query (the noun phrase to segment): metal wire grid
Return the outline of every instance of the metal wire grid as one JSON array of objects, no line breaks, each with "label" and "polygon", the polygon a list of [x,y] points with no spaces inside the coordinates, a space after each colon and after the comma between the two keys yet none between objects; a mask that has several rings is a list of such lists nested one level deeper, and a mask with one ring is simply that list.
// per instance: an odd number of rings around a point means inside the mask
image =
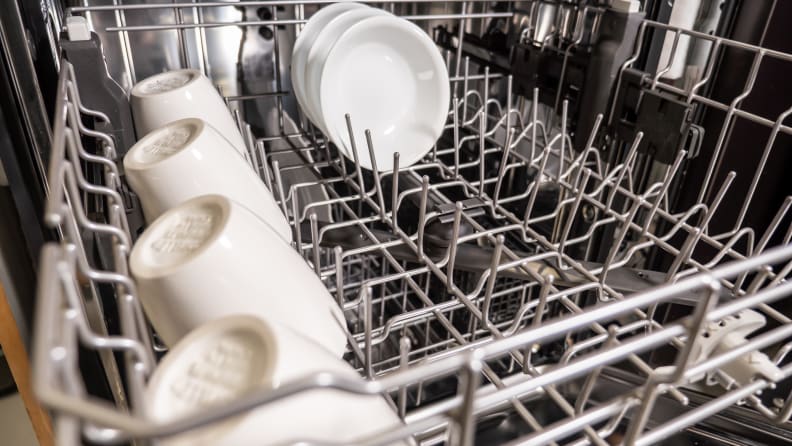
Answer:
[{"label": "metal wire grid", "polygon": [[[99,122],[111,122],[102,112],[87,109],[80,100],[72,65],[66,61],[61,61],[57,103],[53,123],[53,142],[49,156],[49,193],[45,211],[45,221],[56,230],[61,239],[60,244],[48,244],[42,255],[33,361],[36,365],[33,379],[39,397],[54,407],[94,407],[88,401],[84,383],[77,364],[78,356],[76,340],[88,348],[99,352],[114,398],[113,410],[138,412],[145,382],[156,363],[149,329],[138,300],[135,284],[129,275],[128,258],[132,243],[121,184],[114,141],[108,135],[85,127],[81,118],[95,119]],[[80,439],[81,421],[69,416],[55,418],[57,437],[67,445]],[[118,313],[105,313],[99,289],[105,284],[112,287]],[[123,382],[113,352],[124,354],[126,376]],[[106,325],[109,317],[120,321],[120,333],[111,333]],[[99,244],[109,248],[109,256],[100,259],[92,249]],[[83,141],[90,141],[89,151]]]},{"label": "metal wire grid", "polygon": [[[734,125],[740,119],[757,124],[769,130],[766,141],[756,167],[756,172],[745,194],[745,200],[734,223],[732,231],[721,235],[724,239],[735,234],[743,228],[743,223],[750,206],[754,199],[758,184],[773,149],[777,147],[776,143],[779,133],[788,135],[792,134],[792,127],[783,123],[792,113],[792,105],[775,116],[770,115],[767,110],[758,110],[754,107],[749,108],[746,104],[754,89],[759,74],[771,64],[785,64],[792,63],[792,55],[699,32],[677,29],[668,25],[651,21],[644,21],[639,28],[636,47],[632,57],[624,63],[617,85],[617,90],[624,77],[624,73],[628,71],[635,72],[636,62],[643,48],[644,36],[653,32],[662,35],[674,35],[668,63],[658,68],[654,76],[647,76],[643,81],[653,90],[671,93],[680,97],[689,104],[694,104],[705,110],[725,112],[715,145],[699,190],[697,203],[710,199],[716,194],[717,186],[714,182],[714,175],[723,158],[725,149],[729,143]],[[718,62],[729,51],[746,53],[753,56],[749,71],[738,94],[729,100],[721,100],[708,96],[706,92],[713,78],[714,69]],[[681,39],[685,38],[706,45],[707,61],[700,77],[683,88],[667,81],[663,81],[662,76],[670,70]],[[610,110],[609,122],[614,123],[614,105]]]},{"label": "metal wire grid", "polygon": [[[321,274],[336,292],[347,311],[354,310],[355,336],[362,348],[357,353],[365,376],[386,376],[398,365],[432,363],[500,338],[507,339],[523,328],[542,327],[542,318],[549,304],[555,304],[555,317],[589,314],[580,304],[588,291],[596,294],[599,301],[621,301],[625,296],[607,284],[608,273],[629,264],[641,251],[659,247],[677,258],[664,276],[671,284],[698,272],[706,272],[726,258],[745,258],[734,247],[741,234],[723,242],[706,233],[706,224],[724,197],[733,175],[721,188],[713,203],[698,205],[683,213],[671,214],[664,205],[668,187],[685,155],[681,153],[662,181],[639,193],[631,180],[637,142],[633,142],[627,163],[604,169],[593,148],[576,157],[564,153],[565,130],[529,158],[511,150],[521,141],[514,134],[527,135],[532,125],[512,129],[505,143],[488,136],[507,119],[505,115],[484,117],[483,108],[473,112],[469,126],[471,141],[479,142],[479,157],[468,163],[458,163],[462,148],[438,149],[426,163],[381,176],[373,173],[371,185],[364,185],[360,171],[349,175],[338,168],[338,177],[326,177],[321,181],[335,197],[321,204],[335,206],[348,216],[341,222],[316,228],[316,220],[304,211],[294,221],[296,229],[312,223],[312,240],[301,243],[307,256],[322,251],[323,235],[354,223],[368,239],[369,246],[346,251],[336,248]],[[439,195],[451,188],[462,188],[467,198],[478,197],[491,220],[503,222],[489,230],[467,214],[460,201],[447,200],[453,208],[454,231],[445,254],[438,259],[423,253],[423,230],[439,213],[426,210],[429,193]],[[659,303],[655,303],[624,321],[589,325],[577,332],[567,333],[562,365],[582,352],[609,351],[619,338],[664,329],[653,317]],[[541,182],[537,180],[512,195],[500,193],[507,173],[523,165],[538,169],[538,176],[560,186],[563,198],[553,212],[533,217],[529,211],[518,217],[503,206],[515,199],[529,199]],[[491,265],[477,276],[471,291],[454,279],[455,252],[466,244],[491,246]],[[604,264],[586,267],[565,252],[577,245],[590,245],[594,231],[614,226],[618,237]],[[496,365],[481,363],[483,376],[497,387],[504,387],[497,370],[506,375],[519,371],[543,376],[528,359],[538,343],[532,343],[524,350],[510,352],[510,357]],[[418,230],[408,234],[392,219],[410,194],[420,195]],[[721,283],[733,296],[750,295],[762,288],[766,277],[757,275],[743,291],[747,270],[734,280]],[[408,174],[421,179],[421,187],[395,194],[388,202],[380,186]],[[570,229],[581,214],[581,202],[593,207],[589,231],[570,238]],[[586,398],[569,401],[557,392],[546,395],[572,417],[586,406]],[[589,279],[576,287],[557,287],[552,283],[564,271],[573,271]],[[649,381],[656,379],[655,367],[634,354],[626,356],[634,368]],[[520,282],[497,287],[498,274],[519,268],[531,277]],[[518,311],[498,312],[502,322],[493,322],[493,302],[518,298]],[[761,252],[792,203],[787,200],[753,254]],[[717,249],[713,257],[702,262],[691,257],[699,242]],[[493,176],[479,180],[479,170],[488,165],[488,155],[500,160],[500,167]],[[409,267],[389,253],[403,246],[412,251],[415,259]],[[527,256],[514,254],[506,239],[534,247],[535,254]],[[566,160],[557,177],[544,168],[552,155]],[[787,326],[790,318],[763,303],[760,310]],[[542,221],[552,221],[555,237],[548,238],[533,228]],[[544,429],[517,401],[514,406],[537,431]],[[792,267],[788,264],[770,280],[770,289],[782,282]],[[385,241],[373,234],[377,225],[385,225],[395,238]],[[459,225],[463,222],[475,228],[474,234],[459,236]],[[419,406],[424,387],[431,384],[419,380],[414,399]],[[684,352],[691,342],[676,338],[670,344]],[[673,386],[663,388],[683,403],[687,398]],[[775,413],[755,397],[751,402],[765,414]],[[680,233],[685,240],[680,249],[667,241]],[[455,118],[448,132],[457,135],[463,131]],[[494,123],[491,131],[476,132],[480,123]],[[643,426],[634,424],[630,434],[636,441]],[[598,434],[589,430],[587,440],[597,443]],[[692,302],[700,307],[707,299],[699,295]],[[338,189],[350,189],[354,195],[335,194]],[[533,444],[541,444],[549,438],[542,433]],[[626,357],[613,356],[608,363],[617,364]],[[461,330],[453,319],[466,316]],[[433,183],[425,173],[440,171]],[[296,198],[296,185],[284,197]],[[665,222],[668,232],[654,233]],[[625,203],[621,210],[613,209],[614,202]],[[333,187],[333,182],[344,182],[345,188]],[[402,411],[409,404],[406,400],[398,404]],[[783,242],[787,245],[791,233],[788,229]],[[676,296],[691,305],[690,297]],[[346,275],[353,284],[345,289]],[[458,98],[454,110],[461,115]],[[651,406],[643,406],[642,412],[651,412]],[[267,155],[274,160],[280,152]],[[276,180],[275,190],[283,190]],[[396,310],[386,308],[396,302]],[[399,397],[408,398],[403,390]]]},{"label": "metal wire grid", "polygon": [[[78,113],[101,119],[103,115],[82,108],[68,63],[64,64],[50,175],[50,185],[64,184],[64,194],[53,194],[47,213],[52,224],[60,223],[65,243],[45,251],[40,302],[36,356],[36,383],[43,400],[64,416],[56,417],[61,438],[74,438],[81,426],[88,437],[102,442],[184,430],[320,384],[362,393],[391,392],[408,424],[399,432],[366,440],[379,444],[412,432],[429,444],[448,438],[464,444],[473,440],[475,419],[507,403],[535,431],[524,444],[546,444],[576,434],[579,443],[599,443],[629,418],[628,439],[645,445],[740,401],[781,423],[787,421],[791,409],[788,397],[779,408],[767,406],[755,393],[773,384],[763,379],[736,385],[706,405],[692,409],[671,422],[643,430],[658,393],[668,393],[684,404],[688,397],[679,389],[702,372],[716,369],[743,353],[789,340],[790,320],[767,304],[788,294],[790,247],[762,254],[791,204],[787,199],[773,223],[756,244],[750,227],[712,236],[706,228],[734,177],[730,175],[709,204],[701,202],[685,212],[671,213],[667,203],[668,187],[685,156],[681,153],[660,182],[638,189],[635,140],[622,164],[608,165],[593,146],[574,156],[563,118],[558,134],[545,128],[535,106],[515,111],[508,93],[505,105],[489,96],[489,82],[510,85],[509,77],[468,74],[469,61],[464,60],[465,71],[452,82],[464,85],[465,94],[454,100],[447,135],[424,163],[387,174],[370,176],[344,162],[318,134],[288,128],[288,118],[281,114],[282,134],[255,139],[247,126],[250,156],[294,223],[298,249],[311,262],[344,307],[356,342],[349,357],[371,381],[308,380],[274,393],[236,402],[181,423],[154,426],[134,412],[136,398],[153,363],[150,344],[124,258],[129,244],[111,139],[81,127]],[[127,351],[131,416],[109,410],[85,397],[74,363],[76,339],[97,349]],[[778,327],[757,337],[739,349],[695,363],[689,362],[693,336],[705,322],[718,320],[751,307],[778,321]],[[631,265],[639,254],[654,248],[672,254],[677,259],[664,274],[670,285],[626,297],[607,280]],[[79,300],[91,301],[77,282],[115,284],[122,324],[122,335],[114,337],[88,330]],[[645,385],[641,389],[595,404],[584,391],[577,399],[560,392],[588,372],[585,389],[607,378],[603,366],[617,365],[624,359]],[[85,230],[113,238],[114,259],[107,271],[88,264],[83,242]],[[590,252],[592,234],[613,229],[618,238],[604,263],[593,266],[570,254],[577,247]],[[448,248],[438,254],[427,250],[425,227],[442,214],[451,218],[453,232]],[[663,302],[694,302],[697,310],[689,317],[662,326],[650,316]],[[538,393],[566,413],[555,423],[539,422],[523,398]],[[678,350],[673,374],[658,373],[642,353],[659,350],[659,345],[671,345]],[[491,261],[480,271],[458,270],[456,252],[471,247],[486,249]],[[350,249],[326,247],[323,242],[338,228],[358,229],[367,246]],[[558,186],[558,204],[549,212],[531,215],[542,184]],[[412,196],[420,205],[416,231],[394,217]],[[283,186],[285,172],[302,168],[322,174],[317,182]],[[281,167],[277,159],[287,153],[314,153],[318,160],[301,167]],[[330,196],[323,203],[300,203],[298,190],[321,184]],[[420,185],[386,197],[384,185],[409,175]],[[535,180],[518,188],[508,187],[508,176],[522,169],[536,171]],[[99,166],[106,171],[99,186],[80,176],[79,164]],[[87,154],[75,134],[104,140],[102,155]],[[335,222],[319,226],[314,212],[321,207],[331,207]],[[713,247],[716,253],[705,261],[692,254],[702,245]],[[430,195],[450,205],[441,212],[427,207]],[[108,220],[91,221],[85,208],[97,207]],[[787,378],[791,370],[782,364],[788,344],[774,358]],[[586,233],[573,233],[580,218],[590,219]],[[525,213],[515,213],[508,203],[527,201]],[[272,141],[288,142],[288,149],[269,150]],[[781,117],[772,124],[775,131],[788,131]],[[743,260],[738,264],[712,269],[727,259]],[[460,235],[460,226],[473,227],[471,234]],[[782,244],[788,245],[792,231],[786,230]],[[569,272],[583,279],[570,285]],[[751,241],[745,250],[737,249],[743,239]],[[718,297],[736,296],[715,306]],[[469,206],[447,196],[461,196]]]},{"label": "metal wire grid", "polygon": [[[642,78],[644,85],[654,91],[670,93],[697,107],[699,115],[711,111],[725,112],[715,145],[696,202],[710,201],[716,192],[713,178],[729,144],[733,127],[739,119],[767,127],[768,135],[749,187],[744,193],[747,197],[729,236],[741,229],[765,167],[779,134],[792,135],[792,127],[783,123],[792,111],[791,107],[774,116],[748,107],[748,103],[762,68],[774,63],[791,63],[792,55],[704,33],[672,27],[662,23],[644,20],[640,26],[633,56],[623,65],[615,90],[619,89],[625,73],[642,73],[639,58],[650,36],[664,37],[673,36],[668,62]],[[240,27],[244,29],[265,26],[285,26],[298,32],[311,9],[331,2],[324,0],[302,0],[219,2],[181,2],[157,4],[124,4],[117,0],[111,5],[89,5],[86,0],[86,6],[67,8],[66,15],[85,14],[90,18],[102,14],[112,14],[115,25],[96,30],[108,41],[117,39],[125,79],[136,82],[135,61],[145,55],[135,54],[129,35],[143,33],[176,33],[179,65],[161,68],[195,67],[211,78],[206,29]],[[519,40],[532,42],[549,51],[558,51],[564,55],[563,67],[576,51],[585,51],[589,44],[596,40],[603,8],[548,0],[535,0],[515,3],[522,13],[489,11],[486,2],[457,0],[412,2],[404,0],[380,4],[385,8],[426,28],[431,24],[443,23],[458,26],[453,55],[448,51],[449,68],[455,80],[466,76],[465,86],[455,86],[455,96],[459,87],[467,91],[467,82],[479,79],[484,74],[471,75],[462,55],[466,31],[484,30],[485,20],[513,19],[518,29],[522,29]],[[709,90],[718,62],[729,51],[753,54],[751,66],[739,94],[728,100],[711,97]],[[707,58],[699,77],[683,86],[663,77],[671,68],[682,39],[702,46]],[[290,93],[283,89],[282,73],[279,69],[281,45],[275,32],[273,50],[274,68],[272,72],[274,87],[271,91],[228,97],[234,106],[240,100],[269,99],[277,106],[281,133],[285,134],[282,117],[283,97]],[[273,17],[268,20],[253,20],[244,15],[238,20],[211,22],[204,19],[206,12],[231,6],[240,8],[253,7],[273,7]],[[127,26],[127,14],[148,10],[173,12],[172,22]],[[559,115],[566,71],[564,67],[559,77],[554,109]],[[618,118],[615,114],[616,100],[605,115],[605,124],[615,125]],[[284,12],[278,12],[278,7],[284,7]],[[434,14],[439,9],[444,14]],[[302,127],[309,127],[305,120]]]}]

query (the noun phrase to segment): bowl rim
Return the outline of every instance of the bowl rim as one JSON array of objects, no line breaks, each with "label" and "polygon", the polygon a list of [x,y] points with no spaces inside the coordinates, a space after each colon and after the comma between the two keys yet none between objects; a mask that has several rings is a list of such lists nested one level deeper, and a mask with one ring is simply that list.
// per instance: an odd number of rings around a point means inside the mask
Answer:
[{"label": "bowl rim", "polygon": [[[154,280],[169,276],[195,262],[214,244],[216,240],[224,234],[230,220],[234,202],[223,195],[215,194],[208,194],[192,198],[164,212],[146,227],[132,248],[129,258],[129,266],[135,280],[145,279]],[[200,246],[183,259],[164,266],[152,266],[145,259],[149,254],[153,240],[163,229],[162,225],[187,209],[206,204],[219,206],[221,218],[216,222],[208,236],[202,241]]]},{"label": "bowl rim", "polygon": [[[182,153],[188,150],[200,137],[209,125],[204,119],[190,117],[173,121],[148,133],[135,143],[129,150],[123,159],[123,163],[125,170],[144,171],[163,166],[163,164],[168,162],[176,158]],[[177,127],[189,127],[191,132],[189,138],[176,150],[172,153],[153,162],[146,162],[140,161],[136,158],[140,151],[144,149],[154,139],[169,130]]]},{"label": "bowl rim", "polygon": [[[160,97],[174,93],[189,87],[203,77],[203,73],[197,69],[178,69],[172,70],[150,76],[136,83],[130,91],[130,98],[145,98]],[[181,85],[166,91],[162,91],[148,92],[142,91],[146,85],[160,78],[171,76],[178,73],[187,73],[190,77],[188,81]]]},{"label": "bowl rim", "polygon": [[[179,340],[165,355],[152,373],[144,391],[144,414],[155,421],[169,421],[183,417],[186,414],[174,414],[176,417],[165,417],[159,414],[163,413],[162,403],[170,400],[162,394],[163,386],[182,377],[186,369],[184,358],[191,356],[206,345],[207,339],[211,341],[223,334],[242,330],[257,335],[263,345],[263,351],[255,352],[265,365],[261,379],[257,384],[258,388],[271,387],[275,360],[279,354],[279,346],[276,333],[277,328],[266,320],[256,316],[244,314],[234,314],[210,321],[192,330]],[[215,423],[209,427],[212,438],[217,438],[243,421],[244,413]],[[176,434],[179,440],[195,440],[193,431]]]}]

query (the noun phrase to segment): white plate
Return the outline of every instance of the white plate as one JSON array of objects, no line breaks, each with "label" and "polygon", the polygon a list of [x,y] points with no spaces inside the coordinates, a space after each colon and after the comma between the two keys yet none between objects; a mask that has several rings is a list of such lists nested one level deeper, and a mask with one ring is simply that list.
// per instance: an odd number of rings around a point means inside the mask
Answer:
[{"label": "white plate", "polygon": [[359,3],[349,2],[343,2],[330,5],[321,9],[310,18],[298,36],[293,48],[291,72],[292,85],[297,99],[307,117],[316,125],[317,119],[313,114],[308,104],[304,91],[305,72],[308,53],[313,46],[317,38],[326,25],[337,16],[344,12],[355,9],[366,8],[367,6]]},{"label": "white plate", "polygon": [[363,130],[371,129],[378,171],[392,171],[393,153],[400,152],[400,166],[408,166],[420,160],[432,147],[440,136],[447,118],[450,95],[448,73],[441,55],[434,43],[425,32],[411,22],[389,15],[368,18],[347,26],[328,53],[319,75],[319,105],[326,132],[330,138],[348,158],[353,159],[345,117],[347,113],[351,116],[360,165],[368,169],[372,167]]},{"label": "white plate", "polygon": [[374,8],[360,8],[346,11],[336,16],[322,29],[308,53],[304,81],[306,101],[316,119],[314,123],[327,134],[325,120],[321,113],[320,90],[322,71],[327,56],[340,36],[349,28],[370,17],[384,15],[391,16],[388,12]]}]

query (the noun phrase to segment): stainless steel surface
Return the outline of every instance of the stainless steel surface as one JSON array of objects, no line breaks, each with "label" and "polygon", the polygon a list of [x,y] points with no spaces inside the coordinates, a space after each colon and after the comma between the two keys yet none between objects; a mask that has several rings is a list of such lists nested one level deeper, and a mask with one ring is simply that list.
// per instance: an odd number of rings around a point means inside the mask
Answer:
[{"label": "stainless steel surface", "polygon": [[[212,22],[233,22],[242,20],[244,13],[236,8],[233,1],[215,2],[219,7],[207,8],[194,6],[200,2],[189,3],[178,9],[164,9],[143,1],[126,1],[112,0],[112,13],[86,13],[94,28],[101,35],[110,75],[128,90],[138,80],[165,71],[190,66],[201,70],[212,78],[216,85],[228,96],[240,94],[237,82],[237,65],[245,30],[235,27],[208,29],[192,29],[176,30],[173,26]],[[139,33],[121,32],[105,35],[104,30],[111,27],[134,27],[154,24],[161,25],[164,31],[156,33]],[[87,0],[83,3],[88,7],[107,5],[106,1]],[[136,5],[140,7],[126,9]]]},{"label": "stainless steel surface", "polygon": [[[687,155],[683,151],[650,182],[644,182],[638,162],[639,132],[621,161],[603,158],[592,134],[585,148],[573,147],[566,120],[567,103],[562,100],[553,124],[534,102],[521,105],[511,96],[511,76],[491,74],[473,61],[447,54],[454,92],[446,132],[422,162],[386,173],[368,172],[342,158],[326,138],[290,112],[282,62],[288,47],[273,43],[267,66],[270,84],[251,93],[223,87],[247,137],[250,160],[281,205],[294,229],[294,247],[318,274],[343,308],[353,338],[345,358],[361,373],[357,379],[322,373],[268,392],[262,391],[169,423],[152,422],[139,412],[140,392],[155,362],[150,336],[125,259],[135,235],[130,234],[112,140],[81,127],[79,117],[101,118],[101,114],[81,107],[68,62],[63,61],[49,175],[51,194],[45,216],[64,238],[43,251],[34,355],[34,383],[41,400],[54,411],[60,443],[76,445],[81,434],[99,444],[158,437],[199,427],[317,387],[390,397],[406,424],[398,429],[360,440],[360,444],[384,444],[412,435],[420,444],[481,444],[495,421],[503,444],[653,444],[681,431],[697,436],[718,413],[736,420],[755,419],[778,428],[778,438],[792,441],[789,431],[792,322],[786,312],[792,293],[792,228],[788,224],[789,197],[769,227],[759,232],[742,224],[755,199],[729,193],[734,174],[719,182],[707,174],[695,205],[680,211],[669,208],[669,191]],[[283,5],[289,12],[265,19],[249,14],[235,18],[209,16],[209,11],[231,9],[225,2],[79,7],[66,14],[89,14],[104,39],[118,39],[118,48],[105,50],[122,60],[117,76],[139,79],[151,71],[199,64],[220,57],[199,31],[252,29],[281,24],[292,39],[317,1],[235,2],[246,10]],[[128,411],[85,394],[75,361],[78,343],[97,350],[123,352],[128,365]],[[773,132],[762,145],[765,154],[776,147],[776,134],[792,131],[781,116],[763,116],[739,108],[751,87],[728,104],[702,95],[711,69],[706,69],[699,83],[684,91],[689,100],[728,111],[724,130],[734,116],[751,120]],[[481,11],[481,2],[394,2],[410,19],[456,21],[465,26],[480,17],[511,17],[511,13]],[[98,282],[113,284],[123,331],[115,336],[92,329],[83,307]],[[762,316],[767,325],[727,352],[705,347],[714,328],[750,309]],[[147,68],[134,45],[157,31],[179,39],[176,52]],[[105,237],[113,248],[113,269],[101,270],[86,262],[84,233]],[[729,45],[756,53],[757,66],[765,59],[792,62],[791,55],[687,31],[691,38],[711,41],[713,50]],[[714,234],[709,226],[724,199],[745,203],[732,231]],[[742,356],[751,354],[770,364],[744,381],[727,373]],[[615,234],[602,262],[590,262],[599,234]],[[138,12],[183,17],[175,23],[125,20]],[[662,270],[645,271],[644,262],[650,252],[672,259]],[[102,153],[88,154],[79,136],[104,142]],[[98,183],[82,177],[80,165],[102,168]],[[657,75],[649,87],[677,91]],[[301,439],[314,444],[334,444],[332,439],[314,439],[307,431]],[[546,35],[548,44],[563,40],[563,32]],[[647,20],[640,29],[668,28]],[[678,404],[670,416],[664,400]],[[627,377],[630,386],[610,385]],[[378,143],[367,135],[368,150]],[[507,430],[504,419],[519,426]]]}]

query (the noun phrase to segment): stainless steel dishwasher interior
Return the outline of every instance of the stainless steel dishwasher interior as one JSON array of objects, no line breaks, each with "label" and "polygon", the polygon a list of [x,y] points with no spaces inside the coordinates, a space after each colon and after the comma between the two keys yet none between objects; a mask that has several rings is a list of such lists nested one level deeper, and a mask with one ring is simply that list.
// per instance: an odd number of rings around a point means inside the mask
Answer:
[{"label": "stainless steel dishwasher interior", "polygon": [[[792,250],[787,197],[769,226],[759,231],[744,225],[745,217],[762,197],[731,193],[734,175],[713,175],[734,119],[746,119],[767,131],[754,147],[767,157],[792,130],[784,121],[792,108],[775,117],[742,108],[764,63],[792,63],[792,55],[645,20],[641,21],[632,55],[619,69],[616,86],[640,70],[638,58],[646,33],[661,33],[705,45],[711,52],[696,83],[681,85],[665,80],[662,66],[638,79],[646,91],[676,95],[689,104],[725,112],[718,148],[690,206],[676,210],[669,197],[688,154],[682,149],[667,163],[652,163],[640,146],[644,133],[637,131],[613,151],[597,132],[614,124],[616,104],[596,117],[583,145],[573,142],[566,98],[540,104],[538,88],[525,95],[514,94],[514,76],[463,53],[463,35],[481,33],[495,18],[510,26],[528,23],[519,39],[568,53],[596,38],[601,9],[549,2],[521,2],[522,23],[513,9],[493,10],[488,2],[392,2],[381,5],[437,34],[437,25],[447,25],[456,49],[444,48],[454,94],[444,135],[424,161],[386,173],[367,172],[344,159],[304,117],[289,92],[289,58],[295,34],[321,2],[283,0],[153,4],[119,2],[66,8],[64,19],[83,16],[100,37],[110,76],[124,88],[162,70],[190,67],[204,71],[226,97],[246,138],[249,159],[282,207],[295,233],[295,248],[314,269],[343,308],[352,335],[346,358],[360,373],[360,380],[306,379],[283,391],[257,394],[165,425],[148,420],[139,408],[142,391],[161,351],[147,323],[126,260],[140,227],[135,198],[125,184],[118,163],[124,151],[108,133],[113,121],[104,111],[91,109],[71,61],[62,59],[48,178],[50,194],[44,215],[62,240],[48,245],[42,255],[34,351],[34,386],[43,403],[52,410],[59,444],[141,442],[192,429],[319,386],[385,395],[406,423],[400,429],[360,440],[360,444],[382,444],[411,436],[421,444],[696,444],[779,444],[790,442],[792,322],[788,315]],[[725,47],[756,54],[741,94],[726,101],[706,96],[711,68]],[[77,364],[80,347],[99,352],[114,394],[112,402],[89,395]],[[723,201],[741,202],[739,215],[727,231],[715,233],[710,227]],[[107,315],[99,294],[111,295],[118,306]],[[119,320],[118,333],[105,327],[107,317]],[[764,170],[759,164],[750,183],[755,186]],[[313,445],[334,443],[305,436]]]}]

